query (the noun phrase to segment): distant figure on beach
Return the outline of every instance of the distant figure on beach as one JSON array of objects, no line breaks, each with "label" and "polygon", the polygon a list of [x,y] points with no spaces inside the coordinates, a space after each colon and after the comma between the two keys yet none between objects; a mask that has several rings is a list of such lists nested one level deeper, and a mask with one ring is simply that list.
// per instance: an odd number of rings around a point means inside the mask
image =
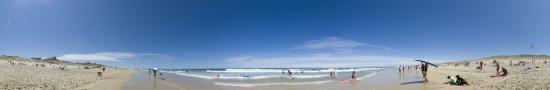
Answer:
[{"label": "distant figure on beach", "polygon": [[157,68],[153,68],[153,76],[156,76],[158,68],[157,70]]},{"label": "distant figure on beach", "polygon": [[332,78],[336,77],[335,76],[335,70],[333,69],[329,69],[329,76]]},{"label": "distant figure on beach", "polygon": [[400,74],[402,72],[401,67],[400,65],[399,68],[398,67]]},{"label": "distant figure on beach", "polygon": [[483,61],[480,61],[479,65],[480,63],[480,71],[483,71]]},{"label": "distant figure on beach", "polygon": [[304,73],[302,68],[301,73],[302,75]]},{"label": "distant figure on beach", "polygon": [[292,75],[291,77],[292,73],[289,69],[288,71],[288,78],[292,80]]},{"label": "distant figure on beach", "polygon": [[282,70],[282,73],[284,76],[285,72],[284,74],[285,70]]},{"label": "distant figure on beach", "polygon": [[356,80],[356,71],[353,71],[352,74],[352,79],[355,80]]},{"label": "distant figure on beach", "polygon": [[102,67],[102,70],[104,73],[106,69],[104,68],[106,67]]}]

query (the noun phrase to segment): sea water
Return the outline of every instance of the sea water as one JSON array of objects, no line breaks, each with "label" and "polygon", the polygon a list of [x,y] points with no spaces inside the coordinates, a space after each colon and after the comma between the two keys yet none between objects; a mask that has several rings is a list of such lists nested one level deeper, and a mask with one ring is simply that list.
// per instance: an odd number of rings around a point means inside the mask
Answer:
[{"label": "sea water", "polygon": [[[338,82],[344,80],[351,80],[352,72],[355,71],[356,73],[356,80],[361,80],[369,77],[374,75],[378,72],[383,70],[385,68],[379,67],[369,67],[365,68],[337,68],[333,69],[336,73],[335,77],[331,77],[329,73],[332,70],[328,68],[304,68],[300,69],[284,68],[239,68],[217,69],[161,69],[160,71],[164,73],[171,73],[187,77],[200,78],[202,79],[213,80],[216,85],[235,86],[258,86],[281,85],[295,85],[314,84],[318,84],[334,82]],[[292,74],[289,76],[288,70],[290,70]]]}]

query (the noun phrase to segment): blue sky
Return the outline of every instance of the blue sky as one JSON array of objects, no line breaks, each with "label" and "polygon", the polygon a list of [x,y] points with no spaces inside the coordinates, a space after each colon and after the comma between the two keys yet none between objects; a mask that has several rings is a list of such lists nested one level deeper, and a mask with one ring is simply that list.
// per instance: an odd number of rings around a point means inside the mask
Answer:
[{"label": "blue sky", "polygon": [[438,62],[461,59],[468,59],[496,55],[524,54],[533,53],[528,45],[535,44],[535,54],[549,54],[550,14],[550,1],[544,0],[403,0],[234,0],[1,0],[0,5],[0,54],[38,57],[57,56],[65,60],[81,62],[91,61],[118,66],[147,68],[151,67],[172,68],[254,67],[309,67],[374,66],[405,64],[410,64],[412,59],[421,59]]}]

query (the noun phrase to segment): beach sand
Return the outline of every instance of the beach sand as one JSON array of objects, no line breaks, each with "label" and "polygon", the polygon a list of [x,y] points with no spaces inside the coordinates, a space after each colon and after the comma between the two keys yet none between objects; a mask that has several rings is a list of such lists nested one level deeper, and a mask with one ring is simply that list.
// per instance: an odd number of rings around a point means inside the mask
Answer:
[{"label": "beach sand", "polygon": [[[535,69],[532,64],[530,64],[523,66],[511,66],[507,63],[501,62],[501,67],[507,68],[509,75],[502,77],[493,77],[496,73],[496,67],[488,61],[483,61],[489,63],[484,67],[483,71],[477,70],[474,68],[480,64],[471,64],[467,67],[463,65],[456,66],[452,65],[443,65],[438,68],[431,68],[429,72],[429,80],[437,83],[433,84],[429,84],[429,86],[436,86],[443,90],[465,90],[463,89],[472,90],[550,90],[550,64],[545,64],[539,63],[535,65],[540,67]],[[446,76],[454,76],[459,75],[467,80],[471,85],[467,86],[463,86],[445,85],[438,83],[443,83],[447,81]],[[533,69],[526,69],[531,68]]]},{"label": "beach sand", "polygon": [[[249,86],[234,86],[218,85],[212,80],[196,78],[166,73],[164,76],[154,77],[147,75],[147,72],[142,71],[137,73],[130,83],[126,84],[124,90],[207,90],[550,90],[550,64],[544,64],[540,63],[536,64],[539,68],[534,68],[532,64],[530,64],[523,66],[511,66],[505,62],[501,62],[501,66],[508,69],[510,75],[502,77],[492,77],[496,72],[496,68],[489,63],[485,64],[483,71],[476,70],[476,64],[470,64],[470,66],[459,65],[455,67],[454,63],[442,64],[439,68],[431,67],[429,68],[428,75],[429,82],[424,82],[421,72],[418,70],[411,69],[401,73],[395,69],[387,69],[365,79],[352,83],[348,83],[344,84],[339,82],[333,82],[317,84],[283,85]],[[445,77],[459,75],[467,80],[471,85],[461,86],[443,84],[448,81]],[[524,70],[524,69],[531,67],[533,69]]]},{"label": "beach sand", "polygon": [[[219,85],[213,80],[185,76],[168,73],[164,73],[164,75],[155,77],[149,75],[147,71],[140,71],[132,69],[112,68],[108,68],[101,78],[95,74],[101,69],[85,69],[78,65],[47,65],[43,67],[33,66],[35,64],[45,64],[40,62],[14,61],[18,63],[28,64],[26,65],[12,65],[0,59],[0,86],[0,90],[98,90],[550,90],[550,64],[544,64],[539,60],[535,64],[529,63],[525,65],[520,65],[516,62],[523,61],[531,61],[528,59],[520,59],[515,58],[510,64],[508,59],[501,59],[498,61],[502,67],[508,69],[510,75],[502,77],[490,77],[496,73],[496,69],[491,62],[491,59],[470,61],[470,65],[466,66],[461,62],[452,62],[441,64],[438,68],[430,67],[428,74],[429,82],[424,82],[423,78],[419,70],[410,69],[400,73],[396,68],[387,68],[378,72],[370,77],[351,83],[342,83],[335,81],[324,83],[309,84],[289,85],[284,84],[280,85],[237,86],[223,85]],[[454,76],[459,75],[466,79],[471,85],[461,86],[443,84],[448,81],[445,76]],[[482,71],[476,69],[477,61],[483,61],[486,63]],[[58,66],[67,66],[66,70],[60,70]],[[540,66],[536,69],[534,66]]]},{"label": "beach sand", "polygon": [[[119,90],[127,80],[131,79],[132,73],[134,73],[134,69],[129,69],[109,68],[104,72],[103,77],[98,77],[96,73],[102,71],[98,69],[84,69],[77,65],[58,65],[54,64],[50,65],[46,63],[41,62],[19,61],[14,61],[17,65],[11,65],[5,60],[0,60],[0,80],[0,90],[67,90],[80,90],[84,89],[89,90]],[[64,70],[60,70],[58,66],[67,66]],[[45,64],[45,67],[37,66],[33,66],[36,64]],[[19,65],[19,63],[25,64],[27,65]]]}]

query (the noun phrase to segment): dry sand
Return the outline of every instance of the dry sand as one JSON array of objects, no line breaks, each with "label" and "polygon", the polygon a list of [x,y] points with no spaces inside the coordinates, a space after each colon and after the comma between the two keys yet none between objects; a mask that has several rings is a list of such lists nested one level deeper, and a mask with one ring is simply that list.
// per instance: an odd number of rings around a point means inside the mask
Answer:
[{"label": "dry sand", "polygon": [[[535,65],[540,67],[535,69],[532,64],[528,64],[524,66],[510,66],[509,61],[507,60],[499,61],[502,67],[506,68],[510,74],[508,76],[500,77],[489,77],[496,74],[496,69],[495,64],[490,63],[488,59],[483,62],[488,64],[484,66],[483,71],[480,71],[475,68],[480,65],[472,62],[471,66],[467,66],[461,65],[455,66],[456,63],[452,63],[448,65],[443,65],[438,68],[431,68],[429,72],[429,80],[437,83],[428,85],[433,86],[439,86],[444,90],[465,90],[463,89],[472,90],[550,90],[550,64],[539,63]],[[454,76],[459,75],[469,81],[471,85],[467,86],[461,86],[443,85],[438,83],[443,83],[447,81],[446,76]],[[529,59],[524,61],[530,61]],[[526,69],[531,68],[533,69]]]},{"label": "dry sand", "polygon": [[[130,79],[132,74],[135,71],[131,69],[125,69],[107,68],[106,72],[104,72],[103,77],[98,77],[96,73],[102,71],[98,69],[83,69],[82,66],[74,65],[50,65],[46,63],[25,61],[14,61],[17,65],[11,65],[5,60],[0,60],[0,80],[0,90],[67,90],[80,90],[84,89],[91,90],[119,90],[128,79]],[[66,70],[60,70],[58,66],[67,66]],[[33,66],[36,64],[46,64],[46,67],[37,66]],[[27,64],[25,65],[19,65],[19,63]]]}]

